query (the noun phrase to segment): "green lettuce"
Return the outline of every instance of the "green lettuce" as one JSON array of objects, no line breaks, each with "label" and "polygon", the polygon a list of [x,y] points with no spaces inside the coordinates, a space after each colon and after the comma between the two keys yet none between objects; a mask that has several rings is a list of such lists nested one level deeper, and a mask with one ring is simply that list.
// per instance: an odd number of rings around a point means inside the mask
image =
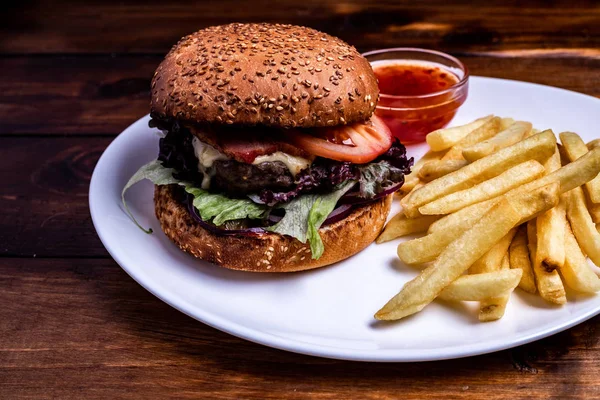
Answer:
[{"label": "green lettuce", "polygon": [[380,161],[380,162],[368,164],[359,168],[360,173],[359,186],[360,196],[364,198],[373,198],[376,194],[381,192],[387,188],[392,186],[403,179],[404,174],[406,171],[404,169],[395,167],[386,161]]},{"label": "green lettuce", "polygon": [[232,199],[220,194],[209,193],[208,191],[195,187],[189,182],[179,180],[173,177],[174,169],[164,167],[159,160],[155,160],[143,166],[132,176],[123,189],[122,194],[122,202],[126,211],[136,225],[142,230],[147,233],[152,233],[152,229],[145,229],[138,223],[128,207],[125,198],[125,192],[133,185],[145,179],[149,180],[156,185],[162,185],[177,184],[184,187],[186,191],[194,196],[193,204],[199,212],[202,219],[206,221],[211,221],[218,226],[230,220],[247,218],[254,219],[260,219],[265,218],[271,209],[265,205],[257,204],[248,199]]},{"label": "green lettuce", "polygon": [[282,206],[285,210],[285,215],[276,225],[266,228],[267,230],[281,234],[292,236],[303,243],[309,242],[313,259],[319,259],[324,251],[323,243],[318,231],[320,227],[335,207],[339,199],[354,186],[356,182],[352,181],[346,181],[337,187],[333,192],[326,194],[314,194],[304,195],[297,198]]},{"label": "green lettuce", "polygon": [[232,220],[249,218],[250,219],[261,219],[266,218],[270,211],[270,207],[260,204],[255,203],[248,199],[233,199],[221,194],[212,193],[196,187],[186,186],[185,191],[194,196],[193,204],[204,221],[210,221],[212,218],[212,223],[219,226],[228,221]]},{"label": "green lettuce", "polygon": [[[163,185],[176,184],[184,187],[186,192],[194,197],[193,204],[203,220],[210,221],[217,226],[222,226],[226,221],[245,219],[263,219],[267,217],[272,208],[265,205],[256,203],[249,199],[232,199],[222,194],[214,193],[195,187],[192,183],[179,180],[173,177],[174,169],[164,167],[157,159],[143,166],[132,176],[123,189],[121,197],[124,209],[136,225],[146,233],[152,233],[152,229],[145,229],[137,221],[128,207],[125,198],[126,191],[133,185],[146,178],[156,185]],[[334,209],[339,199],[355,185],[356,181],[346,181],[338,186],[333,192],[326,194],[311,194],[303,195],[281,206],[285,211],[284,217],[276,224],[264,229],[277,233],[293,237],[304,243],[309,242],[313,259],[319,259],[324,251],[323,243],[318,231],[327,217]]]},{"label": "green lettuce", "polygon": [[154,160],[143,166],[131,177],[123,189],[121,196],[122,203],[125,210],[135,224],[143,231],[149,234],[153,232],[151,228],[146,229],[141,226],[134,217],[127,204],[125,198],[125,194],[128,189],[135,184],[145,179],[149,180],[156,185],[185,184],[185,183],[178,180],[173,177],[174,169],[164,167],[159,160]]}]

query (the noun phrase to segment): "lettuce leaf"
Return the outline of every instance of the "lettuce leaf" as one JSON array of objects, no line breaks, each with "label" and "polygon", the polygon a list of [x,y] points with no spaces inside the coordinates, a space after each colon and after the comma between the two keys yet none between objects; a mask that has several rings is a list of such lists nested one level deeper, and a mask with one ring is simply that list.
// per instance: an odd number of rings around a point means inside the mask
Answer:
[{"label": "lettuce leaf", "polygon": [[[222,194],[212,193],[194,186],[193,184],[173,177],[176,170],[164,167],[159,160],[155,160],[143,166],[132,176],[123,189],[122,194],[122,202],[125,210],[136,225],[146,233],[152,233],[152,229],[145,229],[137,221],[128,207],[125,198],[126,191],[133,185],[146,178],[156,185],[162,185],[177,184],[184,187],[186,191],[194,197],[193,204],[203,220],[210,221],[217,226],[223,225],[226,221],[244,219],[262,219],[267,217],[272,207],[262,204],[258,204],[247,198],[243,199],[232,199]],[[313,259],[318,259],[324,253],[324,246],[318,231],[327,217],[334,209],[339,199],[357,183],[353,179],[334,187],[334,191],[326,194],[306,194],[280,206],[285,210],[285,215],[277,224],[264,229],[280,234],[292,236],[303,243],[309,242]]]},{"label": "lettuce leaf", "polygon": [[360,197],[367,198],[372,198],[377,194],[382,192],[387,188],[394,186],[403,181],[405,174],[409,172],[408,166],[404,166],[401,168],[396,167],[387,161],[381,161],[368,164],[359,168],[360,172],[359,185]]},{"label": "lettuce leaf", "polygon": [[185,188],[186,192],[194,196],[193,205],[198,211],[203,220],[208,221],[212,219],[212,223],[219,226],[227,221],[246,218],[253,219],[261,219],[266,218],[270,211],[270,207],[252,202],[250,199],[233,199],[221,194],[211,193],[205,190],[195,187],[187,186]]},{"label": "lettuce leaf", "polygon": [[166,168],[163,166],[159,160],[153,160],[139,169],[129,180],[122,191],[121,198],[123,206],[126,212],[135,224],[143,231],[148,234],[150,234],[154,231],[150,228],[146,229],[141,226],[134,217],[127,204],[125,198],[125,194],[128,189],[135,184],[145,179],[149,180],[156,185],[185,184],[185,183],[178,180],[173,177],[174,169]]},{"label": "lettuce leaf", "polygon": [[282,206],[285,210],[285,215],[276,225],[266,228],[266,230],[294,237],[303,243],[309,242],[313,259],[319,259],[324,251],[323,243],[318,231],[320,227],[335,207],[339,199],[355,185],[356,181],[347,181],[336,187],[333,192],[326,194],[310,194],[301,196]]},{"label": "lettuce leaf", "polygon": [[122,194],[122,203],[127,213],[138,227],[144,232],[149,234],[153,232],[151,228],[147,229],[143,228],[137,221],[128,207],[125,198],[125,194],[128,189],[135,184],[145,179],[149,180],[156,185],[162,185],[177,184],[185,187],[186,192],[194,195],[193,205],[195,206],[203,220],[208,221],[212,219],[214,224],[218,226],[229,220],[249,218],[252,219],[260,219],[264,218],[268,215],[270,208],[264,205],[257,204],[248,199],[231,199],[223,195],[219,194],[210,193],[194,186],[189,182],[180,180],[173,177],[176,170],[164,167],[159,160],[155,160],[143,166],[132,176],[123,189]]}]

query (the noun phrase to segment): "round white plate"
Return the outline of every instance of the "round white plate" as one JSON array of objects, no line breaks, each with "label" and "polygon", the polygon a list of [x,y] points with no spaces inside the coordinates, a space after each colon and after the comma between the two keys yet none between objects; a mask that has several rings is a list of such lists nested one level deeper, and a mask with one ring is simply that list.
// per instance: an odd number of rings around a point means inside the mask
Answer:
[{"label": "round white plate", "polygon": [[[323,357],[367,361],[426,361],[471,356],[516,346],[557,333],[600,313],[600,296],[585,296],[569,293],[567,305],[560,307],[551,306],[537,297],[518,291],[511,299],[503,319],[489,323],[478,323],[476,303],[465,303],[456,305],[434,302],[420,313],[395,323],[377,323],[372,315],[409,280],[418,272],[404,265],[395,257],[398,240],[382,245],[372,245],[362,252],[333,266],[301,273],[285,274],[254,274],[227,270],[195,259],[179,250],[161,231],[153,210],[153,185],[149,182],[143,182],[133,187],[128,194],[129,205],[143,226],[153,228],[155,233],[148,235],[139,230],[121,208],[120,193],[127,180],[140,166],[157,157],[158,135],[147,125],[149,117],[144,117],[129,127],[110,144],[96,166],[90,185],[90,208],[94,225],[105,247],[126,272],[150,292],[177,309],[213,327],[245,339],[280,349]],[[469,97],[452,124],[463,124],[483,115],[493,114],[531,121],[537,129],[552,128],[556,133],[566,130],[578,132],[586,141],[595,138],[600,121],[600,100],[570,91],[522,82],[478,77],[471,77]],[[426,145],[409,146],[409,154],[417,158],[424,153]]]}]

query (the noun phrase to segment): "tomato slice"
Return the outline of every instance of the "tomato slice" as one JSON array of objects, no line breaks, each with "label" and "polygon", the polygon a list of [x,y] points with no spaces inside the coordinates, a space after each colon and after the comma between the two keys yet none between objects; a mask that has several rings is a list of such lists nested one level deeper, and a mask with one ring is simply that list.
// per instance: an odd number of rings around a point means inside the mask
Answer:
[{"label": "tomato slice", "polygon": [[381,119],[373,115],[369,121],[336,127],[315,129],[308,133],[297,130],[289,131],[288,138],[290,142],[311,154],[322,157],[339,161],[345,161],[359,164],[368,163],[387,151],[392,146],[392,133]]}]

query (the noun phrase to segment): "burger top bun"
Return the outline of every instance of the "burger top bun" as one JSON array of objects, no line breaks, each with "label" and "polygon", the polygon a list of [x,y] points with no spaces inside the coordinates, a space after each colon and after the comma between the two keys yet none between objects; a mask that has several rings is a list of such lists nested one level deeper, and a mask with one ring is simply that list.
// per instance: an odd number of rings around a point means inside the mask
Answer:
[{"label": "burger top bun", "polygon": [[152,97],[151,108],[153,115],[164,118],[174,118],[185,122],[198,123],[260,125],[282,128],[336,126],[367,120],[375,109],[379,93],[376,79],[369,62],[358,53],[356,49],[339,39],[310,28],[290,25],[270,24],[246,24],[236,23],[206,28],[182,38],[171,50],[159,66],[152,80]]}]

